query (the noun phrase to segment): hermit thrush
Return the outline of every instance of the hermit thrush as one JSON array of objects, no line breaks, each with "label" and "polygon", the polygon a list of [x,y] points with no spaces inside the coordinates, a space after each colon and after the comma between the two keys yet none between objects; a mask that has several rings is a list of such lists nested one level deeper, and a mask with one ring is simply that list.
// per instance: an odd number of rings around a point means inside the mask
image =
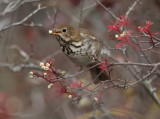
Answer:
[{"label": "hermit thrush", "polygon": [[[59,25],[54,28],[55,29],[49,30],[49,34],[54,34],[61,47],[62,51],[75,63],[81,66],[91,67],[101,61],[103,55],[105,54],[109,55],[109,52],[102,42],[97,40],[95,36],[90,32],[84,29],[76,28],[72,27],[68,25]],[[90,69],[90,72],[92,76],[93,82],[96,84],[100,82],[101,81],[109,79],[108,75],[101,71],[101,70],[98,65],[95,67]]]}]

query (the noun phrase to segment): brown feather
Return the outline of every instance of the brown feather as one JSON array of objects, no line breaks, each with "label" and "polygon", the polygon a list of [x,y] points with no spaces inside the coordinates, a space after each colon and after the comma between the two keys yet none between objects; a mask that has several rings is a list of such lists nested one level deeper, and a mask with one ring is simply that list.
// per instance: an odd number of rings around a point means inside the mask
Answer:
[{"label": "brown feather", "polygon": [[[103,44],[102,42],[97,40],[94,34],[84,29],[76,28],[72,27],[68,25],[59,25],[54,28],[53,32],[56,32],[57,38],[61,46],[64,53],[75,63],[83,66],[90,67],[96,64],[100,61],[101,61],[101,55]],[[92,69],[90,69],[90,71],[94,84],[96,84],[100,82],[101,81],[109,80],[109,77],[107,73],[102,72],[98,65]],[[62,30],[67,29],[64,31]],[[96,79],[95,81],[93,80]]]},{"label": "brown feather", "polygon": [[[98,67],[100,66],[97,66],[95,67],[91,69],[90,68],[90,72],[92,79],[93,83],[96,84],[97,84],[101,81],[109,80],[110,79],[108,74],[106,73],[108,72],[102,72],[100,68]],[[88,69],[90,67],[89,65]]]}]

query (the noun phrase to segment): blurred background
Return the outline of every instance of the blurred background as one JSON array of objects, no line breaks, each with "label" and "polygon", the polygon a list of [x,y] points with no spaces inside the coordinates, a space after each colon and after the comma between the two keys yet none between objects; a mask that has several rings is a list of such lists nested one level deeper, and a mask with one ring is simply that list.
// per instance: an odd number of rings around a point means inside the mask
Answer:
[{"label": "blurred background", "polygon": [[[58,96],[56,93],[56,87],[49,90],[47,87],[49,83],[41,79],[29,79],[29,72],[37,68],[38,63],[50,59],[55,59],[55,67],[73,74],[80,68],[72,63],[62,52],[56,39],[48,34],[48,30],[53,28],[56,24],[68,24],[74,26],[88,29],[95,34],[108,45],[114,48],[116,43],[111,39],[114,34],[108,33],[107,25],[109,25],[116,20],[95,0],[0,0],[0,76],[0,119],[160,119],[160,107],[155,102],[152,97],[145,88],[145,87],[140,84],[135,87],[130,88],[126,90],[113,88],[108,89],[103,92],[101,108],[104,110],[96,110],[93,102],[94,101],[86,97],[81,99],[79,103],[74,103],[65,96]],[[129,15],[129,19],[132,21],[132,25],[138,26],[139,25],[144,25],[146,20],[150,20],[154,22],[152,29],[153,32],[160,32],[160,0],[140,0],[140,1]],[[108,8],[118,17],[125,14],[129,7],[133,4],[135,0],[98,0],[107,8]],[[160,62],[160,56],[148,51],[147,54],[152,57],[153,62]],[[158,87],[160,87],[160,82],[158,78],[152,83],[157,89],[157,93],[160,97],[160,91]],[[79,78],[82,80],[86,80],[91,76],[87,72]],[[126,78],[130,78],[130,76],[126,74]],[[30,66],[26,67],[23,67],[24,64]],[[121,59],[121,55],[116,57]],[[121,71],[119,73],[126,73]],[[134,58],[134,54],[131,54]]]}]

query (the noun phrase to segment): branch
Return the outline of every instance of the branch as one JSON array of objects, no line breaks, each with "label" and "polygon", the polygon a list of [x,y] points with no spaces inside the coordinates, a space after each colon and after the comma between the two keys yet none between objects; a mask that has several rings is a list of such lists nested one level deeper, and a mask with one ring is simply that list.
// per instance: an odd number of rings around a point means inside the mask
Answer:
[{"label": "branch", "polygon": [[[156,68],[153,68],[150,73],[149,73],[142,78],[138,75],[140,74],[135,73],[137,74],[134,74],[135,77],[139,79],[140,80],[130,85],[135,85],[139,83],[139,82],[144,81],[142,83],[146,89],[147,89],[151,96],[158,105],[160,108],[160,98],[159,100],[158,96],[156,92],[156,88],[153,87],[151,83],[152,80],[150,79],[151,80],[147,80],[143,81],[143,80],[147,78],[149,78],[147,77],[151,75],[150,74],[154,71],[155,71]],[[133,71],[132,72],[133,74]]]},{"label": "branch", "polygon": [[20,25],[24,26],[35,27],[43,27],[43,25],[41,24],[36,24],[32,22],[30,24],[24,23]]},{"label": "branch", "polygon": [[6,63],[0,63],[0,67],[7,68],[11,71],[14,72],[18,72],[24,69],[31,69],[42,70],[39,66],[32,63],[26,64],[21,64],[17,65]]},{"label": "branch", "polygon": [[160,62],[154,64],[140,63],[129,62],[126,62],[122,63],[114,63],[110,65],[135,65],[149,67],[158,67],[160,64]]},{"label": "branch", "polygon": [[[137,42],[136,41],[136,45],[141,49],[140,51],[147,62],[151,64],[152,62],[153,61],[149,58],[147,56],[143,50],[142,49],[141,45]],[[160,71],[158,70],[156,70],[157,73],[160,77]],[[133,37],[132,40],[133,41],[134,41]],[[140,54],[139,56],[141,57]]]},{"label": "branch", "polygon": [[131,84],[128,86],[130,87],[134,86],[148,78],[156,69],[158,67],[154,67],[150,72],[141,78],[140,76],[136,78],[140,79],[138,81]]},{"label": "branch", "polygon": [[104,8],[114,19],[119,19],[114,13],[109,10],[111,9],[106,8],[99,0],[95,0],[98,4]]},{"label": "branch", "polygon": [[139,1],[140,0],[135,0],[135,2],[131,5],[133,6],[129,7],[128,12],[127,10],[125,17],[126,15],[126,19],[128,17],[131,11],[132,11]]},{"label": "branch", "polygon": [[9,49],[13,49],[11,50],[15,49],[19,52],[20,56],[22,56],[23,57],[25,62],[29,61],[30,57],[27,53],[18,46],[16,45],[12,45],[6,48]]},{"label": "branch", "polygon": [[41,7],[41,5],[39,4],[37,9],[36,9],[31,13],[25,17],[25,18],[18,22],[13,23],[4,27],[0,30],[1,31],[5,30],[14,26],[17,26],[22,24],[30,18],[39,11],[46,8],[47,7]]},{"label": "branch", "polygon": [[158,94],[156,92],[156,88],[155,88],[152,86],[150,81],[148,80],[147,80],[143,82],[144,85],[147,90],[148,90],[152,97],[159,106],[160,106],[160,100]]},{"label": "branch", "polygon": [[54,8],[54,19],[53,19],[47,10],[46,14],[47,12],[47,16],[51,23],[52,23],[53,27],[54,28],[56,24],[56,20],[59,12],[59,8]]},{"label": "branch", "polygon": [[82,22],[82,18],[83,20],[82,16],[83,18],[83,8],[85,1],[83,0],[81,0],[80,12],[79,21],[79,28]]},{"label": "branch", "polygon": [[2,13],[1,12],[0,17],[4,16],[5,15],[15,11],[16,10],[22,5],[26,3],[32,2],[36,2],[41,0],[16,0],[18,1],[14,1],[10,3],[9,3]]},{"label": "branch", "polygon": [[82,11],[84,12],[89,9],[96,6],[98,4],[96,2],[92,4],[83,8]]},{"label": "branch", "polygon": [[[157,94],[156,94],[155,90],[152,89],[156,89],[152,87],[151,81],[152,81],[151,79],[147,80],[144,79],[147,79],[155,70],[156,72],[157,68],[160,64],[160,62],[158,63],[152,64],[151,63],[151,62],[142,50],[141,51],[141,52],[146,60],[148,60],[146,61],[150,63],[150,64],[146,65],[147,66],[151,67],[149,66],[153,67],[151,71],[145,75],[146,76],[141,77],[137,68],[136,67],[132,67],[134,70],[134,72],[131,68],[131,67],[128,67],[128,69],[135,77],[137,81],[131,84],[129,84],[128,83],[127,88],[130,87],[137,85],[138,83],[142,83],[143,85],[148,91],[154,100],[158,105],[160,108],[160,99],[159,99]],[[128,59],[126,55],[126,50],[122,50],[123,52],[124,57],[126,58],[126,62],[128,62]],[[141,64],[138,63],[137,65],[145,66],[143,63]],[[141,48],[139,44],[137,45]]]}]

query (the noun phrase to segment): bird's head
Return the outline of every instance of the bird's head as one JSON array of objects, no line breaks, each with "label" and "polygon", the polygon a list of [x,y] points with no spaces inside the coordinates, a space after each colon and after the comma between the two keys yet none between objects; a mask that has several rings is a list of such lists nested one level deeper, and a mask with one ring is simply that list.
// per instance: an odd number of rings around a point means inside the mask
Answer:
[{"label": "bird's head", "polygon": [[73,38],[72,37],[74,34],[75,29],[72,27],[68,25],[60,25],[56,26],[54,27],[56,28],[49,30],[49,34],[53,35],[57,35],[61,37],[62,38],[64,39],[62,40],[69,41]]}]

